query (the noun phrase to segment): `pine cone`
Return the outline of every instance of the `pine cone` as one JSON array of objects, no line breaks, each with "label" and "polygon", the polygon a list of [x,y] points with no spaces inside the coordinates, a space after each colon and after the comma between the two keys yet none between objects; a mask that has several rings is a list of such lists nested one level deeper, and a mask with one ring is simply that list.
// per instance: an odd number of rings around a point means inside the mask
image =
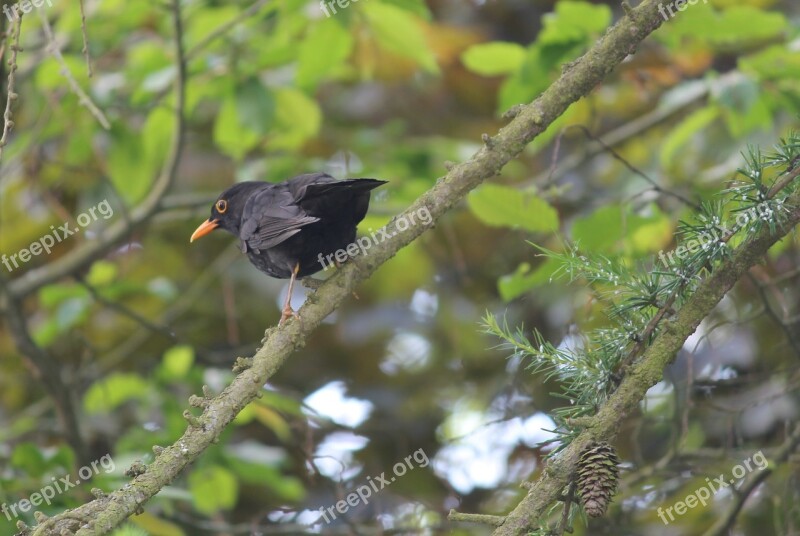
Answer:
[{"label": "pine cone", "polygon": [[618,468],[619,460],[615,450],[610,444],[603,442],[590,445],[581,455],[577,468],[577,490],[581,498],[584,509],[590,517],[600,517],[605,514],[607,508],[617,489],[619,472]]}]

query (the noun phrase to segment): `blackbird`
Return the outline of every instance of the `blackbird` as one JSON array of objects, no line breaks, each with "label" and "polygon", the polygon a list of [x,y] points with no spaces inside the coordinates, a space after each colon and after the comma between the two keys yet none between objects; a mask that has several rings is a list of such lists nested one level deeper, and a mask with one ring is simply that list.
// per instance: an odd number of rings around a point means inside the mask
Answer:
[{"label": "blackbird", "polygon": [[357,224],[365,217],[370,199],[370,191],[388,181],[367,178],[359,179],[337,180],[324,173],[311,173],[297,176],[281,183],[250,181],[238,183],[224,191],[212,206],[210,218],[199,226],[191,236],[190,243],[219,227],[240,238],[242,251],[256,268],[274,278],[291,279],[280,322],[284,322],[290,316],[297,316],[289,304],[296,278],[310,275],[324,268],[319,260],[347,246],[355,240]]}]

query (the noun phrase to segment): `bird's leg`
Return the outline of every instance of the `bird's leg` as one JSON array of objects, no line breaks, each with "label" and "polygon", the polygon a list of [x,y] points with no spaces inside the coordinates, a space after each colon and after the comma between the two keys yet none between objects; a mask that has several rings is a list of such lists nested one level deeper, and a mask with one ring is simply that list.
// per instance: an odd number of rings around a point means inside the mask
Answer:
[{"label": "bird's leg", "polygon": [[291,298],[293,293],[293,289],[300,267],[298,262],[292,271],[287,294],[283,309],[281,318],[279,322],[279,326],[283,324],[289,317],[294,317],[301,321],[301,317],[291,308]]}]

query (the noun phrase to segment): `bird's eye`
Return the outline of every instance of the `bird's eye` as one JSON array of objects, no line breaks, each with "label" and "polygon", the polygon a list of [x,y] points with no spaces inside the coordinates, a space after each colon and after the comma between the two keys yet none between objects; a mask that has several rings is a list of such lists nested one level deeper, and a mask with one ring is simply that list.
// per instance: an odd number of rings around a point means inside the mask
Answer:
[{"label": "bird's eye", "polygon": [[224,200],[218,200],[216,203],[216,209],[218,213],[223,214],[227,209],[227,202]]}]

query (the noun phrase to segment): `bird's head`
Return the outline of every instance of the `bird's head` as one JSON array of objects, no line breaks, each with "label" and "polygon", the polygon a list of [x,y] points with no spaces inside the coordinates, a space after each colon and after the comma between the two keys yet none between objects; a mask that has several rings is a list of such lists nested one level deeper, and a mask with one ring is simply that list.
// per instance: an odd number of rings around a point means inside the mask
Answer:
[{"label": "bird's head", "polygon": [[253,181],[239,183],[225,190],[212,205],[210,218],[201,224],[193,233],[190,238],[190,242],[208,234],[216,228],[220,228],[238,236],[243,212],[246,201],[255,190],[263,187],[266,183]]}]

